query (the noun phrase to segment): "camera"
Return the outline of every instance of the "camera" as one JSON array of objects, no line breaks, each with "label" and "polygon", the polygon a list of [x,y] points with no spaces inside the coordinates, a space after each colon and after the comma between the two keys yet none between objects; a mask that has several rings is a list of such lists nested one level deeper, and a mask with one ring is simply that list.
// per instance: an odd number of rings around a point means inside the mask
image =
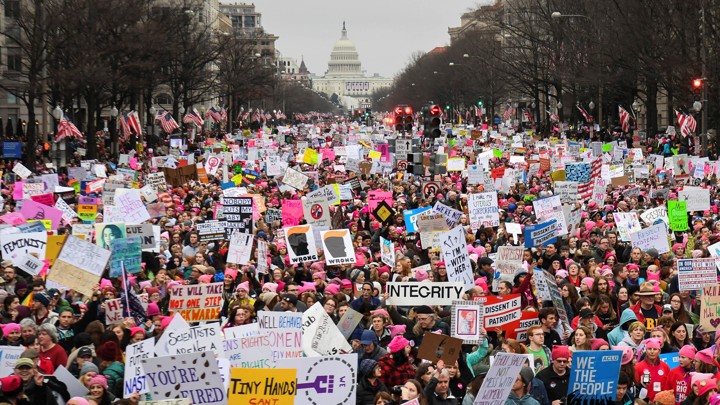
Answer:
[{"label": "camera", "polygon": [[401,390],[403,386],[399,385],[396,385],[395,387],[394,385],[390,391],[391,394],[397,396],[401,396],[402,394]]}]

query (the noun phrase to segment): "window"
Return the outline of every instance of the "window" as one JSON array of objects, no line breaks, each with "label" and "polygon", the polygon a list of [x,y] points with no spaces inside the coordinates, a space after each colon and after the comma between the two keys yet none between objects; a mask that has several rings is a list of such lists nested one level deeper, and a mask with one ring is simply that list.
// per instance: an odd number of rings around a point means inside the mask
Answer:
[{"label": "window", "polygon": [[17,104],[17,97],[14,95],[10,93],[7,93],[7,104]]},{"label": "window", "polygon": [[9,18],[16,18],[20,16],[20,0],[5,0],[4,3],[5,6],[4,9],[5,16]]},{"label": "window", "polygon": [[160,94],[156,96],[156,103],[159,104],[164,105],[168,105],[172,104],[173,100],[171,96],[167,94]]},{"label": "window", "polygon": [[7,69],[10,71],[18,71],[18,72],[22,70],[22,62],[21,58],[20,49],[16,48],[7,48]]},{"label": "window", "polygon": [[255,28],[255,16],[244,16],[243,26],[246,28]]}]

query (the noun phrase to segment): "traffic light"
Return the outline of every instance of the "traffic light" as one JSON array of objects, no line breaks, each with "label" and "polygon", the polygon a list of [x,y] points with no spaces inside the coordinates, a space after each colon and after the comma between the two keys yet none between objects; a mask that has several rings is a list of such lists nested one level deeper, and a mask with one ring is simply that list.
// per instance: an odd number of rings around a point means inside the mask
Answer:
[{"label": "traffic light", "polygon": [[703,84],[703,79],[698,78],[693,80],[692,85],[695,92],[698,93],[702,90]]},{"label": "traffic light", "polygon": [[404,109],[404,131],[407,133],[412,133],[413,127],[413,110],[411,107],[407,106]]},{"label": "traffic light", "polygon": [[430,105],[425,107],[427,112],[424,116],[424,125],[423,136],[431,138],[436,138],[440,137],[441,133],[440,129],[442,112],[441,108],[437,105]]},{"label": "traffic light", "polygon": [[395,109],[395,130],[401,133],[404,129],[404,106],[397,106]]}]

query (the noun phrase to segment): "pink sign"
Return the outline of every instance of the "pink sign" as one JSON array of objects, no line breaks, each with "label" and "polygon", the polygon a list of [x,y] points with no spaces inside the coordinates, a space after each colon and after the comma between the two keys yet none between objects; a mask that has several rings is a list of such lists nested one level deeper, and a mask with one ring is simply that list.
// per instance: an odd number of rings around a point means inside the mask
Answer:
[{"label": "pink sign", "polygon": [[48,193],[39,195],[33,196],[31,196],[31,199],[36,202],[40,203],[44,205],[52,207],[55,205],[55,201],[52,193]]},{"label": "pink sign", "polygon": [[23,182],[19,181],[21,182],[15,182],[14,185],[13,194],[13,198],[17,201],[22,200],[23,198]]},{"label": "pink sign", "polygon": [[0,220],[12,226],[14,226],[26,223],[26,218],[20,213],[16,212],[12,212],[1,216],[0,215]]},{"label": "pink sign", "polygon": [[303,206],[301,200],[286,200],[288,199],[282,201],[282,210],[281,208],[282,216],[283,226],[293,226],[298,225],[304,216]]},{"label": "pink sign", "polygon": [[389,191],[376,190],[368,191],[368,207],[371,213],[376,209],[378,204],[383,200],[391,206],[394,204],[393,196],[393,192]]},{"label": "pink sign", "polygon": [[20,213],[27,219],[48,220],[48,219],[52,221],[52,229],[57,229],[60,225],[62,219],[63,211],[40,203],[33,200],[24,200]]}]

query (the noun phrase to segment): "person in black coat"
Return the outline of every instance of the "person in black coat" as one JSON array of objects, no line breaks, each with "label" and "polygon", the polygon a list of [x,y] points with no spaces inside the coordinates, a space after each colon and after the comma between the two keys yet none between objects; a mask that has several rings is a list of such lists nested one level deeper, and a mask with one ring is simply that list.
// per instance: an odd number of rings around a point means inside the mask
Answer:
[{"label": "person in black coat", "polygon": [[381,374],[381,369],[376,361],[371,359],[365,359],[360,362],[360,365],[358,375],[358,383],[356,400],[358,405],[374,405],[375,396],[380,392],[390,392],[379,378]]}]

